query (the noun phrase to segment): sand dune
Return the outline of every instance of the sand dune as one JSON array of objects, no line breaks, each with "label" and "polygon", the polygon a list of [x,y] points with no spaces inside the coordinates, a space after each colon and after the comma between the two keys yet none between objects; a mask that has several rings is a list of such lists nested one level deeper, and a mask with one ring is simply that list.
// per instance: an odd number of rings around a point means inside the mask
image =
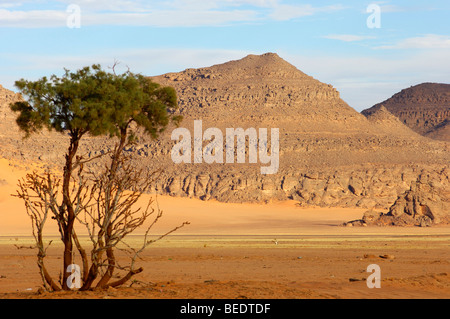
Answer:
[{"label": "sand dune", "polygon": [[[139,203],[143,208],[150,198],[156,199],[159,206],[163,213],[163,217],[155,227],[153,231],[157,233],[163,233],[185,221],[189,221],[190,225],[179,231],[180,234],[201,234],[242,235],[265,234],[299,234],[307,232],[317,232],[324,231],[323,227],[332,228],[345,221],[361,217],[364,209],[332,208],[298,208],[295,201],[281,202],[266,204],[230,204],[213,201],[202,201],[198,199],[183,198],[166,196],[143,195]],[[2,221],[0,225],[0,236],[23,235],[31,235],[31,227],[30,220],[26,213],[24,205],[21,199],[11,196],[16,192],[18,180],[27,174],[24,167],[16,167],[5,159],[0,159],[0,166],[1,178],[6,181],[0,187],[0,217]],[[57,226],[49,220],[49,226],[45,232],[49,235],[57,235]],[[153,207],[157,209],[156,200]],[[146,229],[142,228],[141,233]]]},{"label": "sand dune", "polygon": [[[163,212],[163,216],[151,231],[155,234],[162,234],[185,221],[189,221],[191,224],[179,230],[176,234],[193,235],[265,235],[269,234],[290,235],[317,234],[321,235],[346,234],[366,234],[370,233],[385,234],[393,233],[404,234],[408,233],[419,234],[438,233],[449,228],[443,227],[434,227],[430,229],[412,228],[387,228],[375,227],[350,229],[338,226],[343,222],[360,218],[365,210],[360,208],[318,208],[310,207],[306,208],[298,207],[295,201],[274,202],[267,204],[257,204],[247,203],[241,204],[225,203],[214,201],[204,201],[193,198],[147,195],[142,196],[138,204],[144,207],[149,199],[156,199],[159,207]],[[17,181],[32,169],[43,169],[38,166],[29,164],[28,166],[14,164],[4,159],[0,159],[0,179],[4,181],[0,187],[0,236],[31,236],[31,221],[27,215],[22,200],[10,195],[15,193],[17,188]],[[58,235],[56,224],[50,219],[45,234],[52,236]],[[149,219],[147,223],[135,233],[143,233],[152,219]],[[82,227],[78,227],[79,234],[87,234]],[[157,209],[156,200],[153,207]]]}]

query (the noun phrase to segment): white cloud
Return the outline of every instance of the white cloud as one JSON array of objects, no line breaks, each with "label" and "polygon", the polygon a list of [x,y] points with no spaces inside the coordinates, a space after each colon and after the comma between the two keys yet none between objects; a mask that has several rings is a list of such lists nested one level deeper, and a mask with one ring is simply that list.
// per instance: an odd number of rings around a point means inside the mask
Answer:
[{"label": "white cloud", "polygon": [[[210,1],[196,0],[148,1],[114,0],[110,1],[104,0],[95,1],[89,0],[59,0],[58,2],[68,6],[72,4],[78,5],[81,10],[81,26],[98,25],[113,25],[146,26],[168,27],[173,26],[217,26],[228,25],[232,23],[242,23],[272,20],[283,21],[315,14],[321,12],[328,12],[343,9],[339,6],[314,7],[308,4],[300,5],[291,5],[283,4],[281,0],[214,0]],[[70,14],[64,8],[60,10],[25,10],[23,6],[18,6],[13,10],[9,9],[9,2],[0,7],[0,27],[19,27],[28,28],[61,27],[65,26]],[[48,3],[52,1],[43,1]]]},{"label": "white cloud", "polygon": [[333,34],[331,35],[323,36],[323,38],[338,40],[346,42],[352,42],[365,40],[369,39],[373,39],[376,37],[370,36],[351,35],[349,34]]},{"label": "white cloud", "polygon": [[22,5],[22,3],[16,2],[0,2],[0,8],[10,8],[20,6]]},{"label": "white cloud", "polygon": [[41,27],[61,27],[66,26],[66,22],[68,15],[65,11],[49,10],[34,10],[26,11],[12,10],[0,9],[0,27],[32,27],[36,26]]},{"label": "white cloud", "polygon": [[219,11],[210,10],[185,12],[164,10],[165,11],[157,11],[150,13],[110,13],[98,15],[96,14],[88,14],[82,17],[82,25],[113,25],[144,26],[167,27],[177,27],[210,26],[214,25],[217,26],[230,24],[230,23],[255,21],[259,18],[255,11],[247,10]]},{"label": "white cloud", "polygon": [[386,45],[377,47],[377,49],[445,49],[450,48],[450,36],[444,35],[431,34],[427,34],[422,36],[417,37],[413,37],[402,40],[397,43],[393,45]]},{"label": "white cloud", "polygon": [[387,5],[382,5],[380,6],[382,14],[383,13],[391,13],[407,11],[407,9],[403,7],[397,6],[399,5],[395,5],[385,4]]},{"label": "white cloud", "polygon": [[[248,10],[218,11],[207,10],[203,11],[193,11],[189,12],[164,10],[147,13],[138,13],[134,12],[128,13],[116,12],[100,13],[102,14],[85,12],[81,11],[81,26],[98,25],[141,26],[155,26],[159,27],[180,26],[226,25],[230,23],[256,21],[258,18],[257,12]],[[40,28],[53,27],[63,27],[67,26],[67,21],[72,13],[64,11],[50,10],[14,11],[4,10],[0,9],[0,27]]]},{"label": "white cloud", "polygon": [[[389,1],[373,1],[369,4],[374,4],[379,6],[381,10],[382,13],[387,13],[402,12],[407,10],[409,9],[405,7],[401,7],[397,5],[389,4]],[[363,10],[364,15],[365,14],[367,13],[366,10]]]},{"label": "white cloud", "polygon": [[155,6],[151,4],[156,2],[154,1],[130,0],[66,0],[56,0],[59,2],[66,4],[66,6],[73,4],[75,4],[81,7],[83,11],[92,12],[98,11],[127,12],[145,12],[150,10]]},{"label": "white cloud", "polygon": [[289,20],[300,17],[313,15],[315,13],[315,9],[310,5],[276,5],[273,11],[270,15],[271,19],[282,21]]},{"label": "white cloud", "polygon": [[273,11],[269,15],[272,19],[280,21],[284,21],[302,17],[306,16],[310,16],[322,12],[330,12],[344,9],[341,5],[337,5],[321,7],[314,7],[310,4],[298,5],[289,5],[278,3],[272,6]]}]

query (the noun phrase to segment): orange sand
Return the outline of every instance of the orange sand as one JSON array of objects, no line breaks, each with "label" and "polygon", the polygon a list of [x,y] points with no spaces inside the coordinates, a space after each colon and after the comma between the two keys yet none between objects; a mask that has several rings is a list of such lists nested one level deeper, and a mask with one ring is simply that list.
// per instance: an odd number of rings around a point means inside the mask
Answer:
[{"label": "orange sand", "polygon": [[[36,250],[24,248],[32,244],[30,220],[20,199],[9,196],[15,192],[18,178],[25,175],[26,171],[0,158],[0,180],[7,180],[0,187],[0,298],[450,298],[450,245],[450,227],[417,228],[339,227],[340,223],[361,217],[365,209],[323,208],[299,208],[292,202],[261,204],[229,204],[193,199],[158,196],[158,204],[164,212],[163,217],[151,233],[160,235],[185,221],[192,223],[176,233],[152,245],[144,253],[141,262],[144,272],[135,277],[136,281],[131,288],[124,287],[100,292],[35,294],[41,284],[36,263]],[[56,277],[61,267],[61,246],[58,242],[56,227],[49,227],[46,234],[56,239],[49,251],[47,263],[50,272]],[[382,289],[368,289],[364,280],[349,281],[350,278],[363,279],[369,275],[366,271],[367,266],[373,263],[379,264],[382,270]],[[132,236],[129,243],[138,245],[142,238],[138,236]],[[386,254],[395,255],[395,260],[387,260],[377,257]],[[142,199],[143,205],[151,195],[145,195]],[[374,255],[368,259],[363,257],[367,254]],[[126,262],[125,256],[121,256],[121,262]]]}]

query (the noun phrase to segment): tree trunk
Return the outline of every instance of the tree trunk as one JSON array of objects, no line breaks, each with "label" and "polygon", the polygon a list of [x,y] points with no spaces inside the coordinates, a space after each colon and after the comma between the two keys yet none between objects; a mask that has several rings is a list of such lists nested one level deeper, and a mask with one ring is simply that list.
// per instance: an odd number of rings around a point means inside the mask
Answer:
[{"label": "tree trunk", "polygon": [[[119,165],[122,152],[126,142],[127,135],[127,131],[126,127],[121,129],[120,141],[116,147],[113,154],[110,168],[109,169],[109,184],[106,189],[107,193],[105,197],[105,218],[108,218],[108,215],[114,213],[117,207],[111,207],[109,200],[111,197],[112,186],[114,182],[117,172]],[[112,233],[112,225],[108,224],[106,231],[106,245],[109,245],[106,252],[108,259],[108,267],[105,273],[98,283],[96,287],[99,288],[105,287],[113,275],[115,267],[115,262],[114,249],[110,246],[110,240]]]},{"label": "tree trunk", "polygon": [[71,133],[70,145],[66,157],[66,163],[64,168],[63,181],[63,190],[62,188],[63,202],[60,211],[60,219],[63,226],[64,258],[63,256],[63,277],[62,288],[65,290],[70,290],[67,284],[67,278],[71,275],[66,271],[68,266],[72,264],[73,242],[72,238],[75,215],[73,207],[70,198],[70,181],[73,169],[73,161],[78,149],[79,143],[81,136],[77,133]]},{"label": "tree trunk", "polygon": [[90,289],[93,283],[94,282],[98,275],[99,264],[101,260],[103,253],[103,249],[104,245],[102,240],[101,239],[103,235],[101,230],[99,234],[99,239],[98,244],[99,242],[99,248],[97,249],[92,250],[91,254],[91,258],[92,262],[88,275],[83,285],[80,290],[83,291]]},{"label": "tree trunk", "polygon": [[106,237],[106,245],[109,247],[106,249],[106,253],[108,258],[108,267],[105,273],[98,283],[96,287],[97,288],[101,288],[107,285],[107,284],[112,277],[113,274],[115,269],[115,257],[113,248],[110,243],[110,237],[112,232],[112,228],[111,223],[108,227]]},{"label": "tree trunk", "polygon": [[53,280],[47,270],[44,264],[43,257],[42,259],[39,255],[38,260],[38,262],[37,263],[41,273],[41,275],[45,281],[51,288],[54,291],[60,291],[61,289]]},{"label": "tree trunk", "polygon": [[81,256],[83,265],[83,274],[82,279],[84,283],[87,279],[88,275],[88,260],[86,252],[82,246],[81,245],[75,232],[74,230],[73,235],[73,239],[78,250]]},{"label": "tree trunk", "polygon": [[38,228],[37,239],[37,244],[39,251],[37,256],[38,258],[37,264],[38,264],[45,288],[47,288],[48,287],[44,284],[47,283],[53,291],[58,291],[62,289],[55,283],[50,275],[47,270],[44,264],[44,259],[46,255],[43,242],[42,234],[43,228],[43,224],[42,224],[37,227]]},{"label": "tree trunk", "polygon": [[106,287],[113,287],[113,288],[121,285],[127,282],[133,276],[143,271],[143,269],[141,266],[139,269],[131,270],[122,278],[105,286]]}]

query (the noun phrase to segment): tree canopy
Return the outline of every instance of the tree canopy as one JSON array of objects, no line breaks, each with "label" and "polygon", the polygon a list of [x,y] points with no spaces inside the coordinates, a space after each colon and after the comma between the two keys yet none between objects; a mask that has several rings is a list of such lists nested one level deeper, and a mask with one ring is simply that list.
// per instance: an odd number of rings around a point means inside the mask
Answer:
[{"label": "tree canopy", "polygon": [[44,77],[36,81],[19,80],[14,83],[26,100],[17,102],[11,106],[12,111],[19,112],[16,123],[28,136],[45,128],[61,132],[68,132],[71,137],[80,138],[87,133],[93,136],[105,135],[120,136],[133,121],[155,139],[171,121],[177,122],[181,119],[176,116],[170,116],[171,112],[177,108],[176,91],[170,87],[163,87],[140,74],[135,74],[128,71],[120,75],[102,70],[99,64],[91,67],[85,67],[75,72],[66,71],[61,78],[53,74],[50,78]]}]

